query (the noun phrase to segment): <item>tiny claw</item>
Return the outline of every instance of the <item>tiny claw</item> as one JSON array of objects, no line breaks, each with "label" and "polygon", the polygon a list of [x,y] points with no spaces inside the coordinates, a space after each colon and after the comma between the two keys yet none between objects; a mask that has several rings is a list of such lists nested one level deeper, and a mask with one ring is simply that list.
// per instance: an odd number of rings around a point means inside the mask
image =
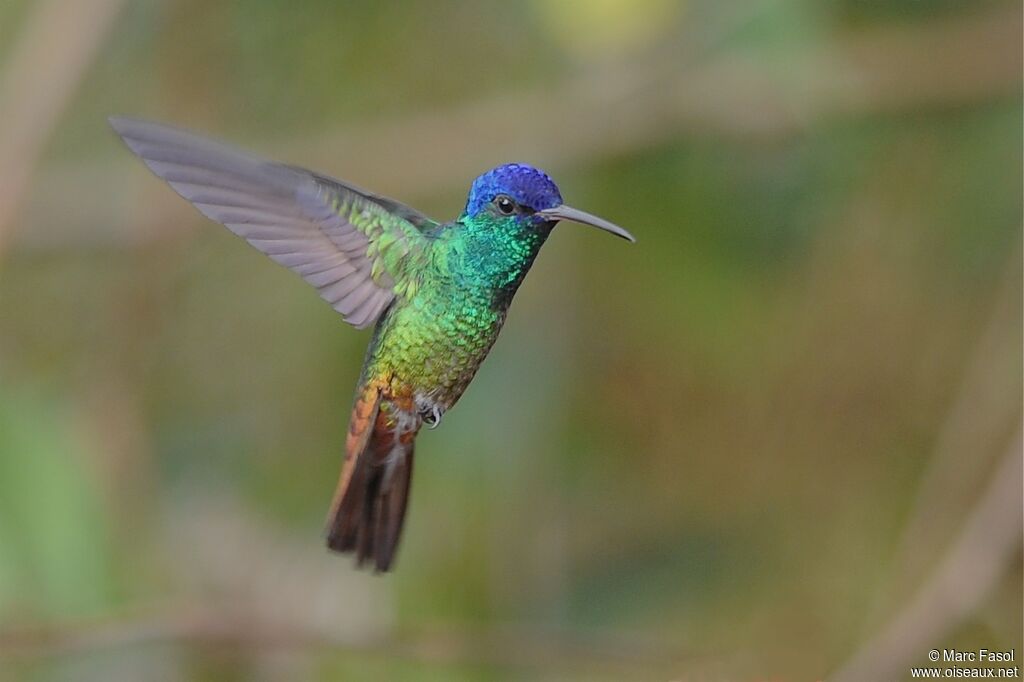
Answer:
[{"label": "tiny claw", "polygon": [[443,413],[437,405],[433,405],[430,410],[421,414],[421,417],[425,425],[432,430],[438,426],[441,420]]}]

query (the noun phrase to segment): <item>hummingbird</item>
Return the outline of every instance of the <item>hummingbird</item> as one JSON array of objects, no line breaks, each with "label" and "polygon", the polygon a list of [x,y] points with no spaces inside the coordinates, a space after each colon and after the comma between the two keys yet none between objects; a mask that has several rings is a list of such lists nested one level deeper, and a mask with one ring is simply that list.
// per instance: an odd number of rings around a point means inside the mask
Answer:
[{"label": "hummingbird", "polygon": [[525,163],[508,163],[489,170],[473,180],[462,215],[441,223],[402,203],[307,169],[263,159],[182,129],[133,118],[110,117],[110,126],[148,167],[205,216],[221,224],[278,263],[297,273],[354,328],[374,327],[358,383],[345,442],[345,460],[328,515],[326,541],[330,550],[354,554],[357,567],[370,563],[376,573],[391,570],[406,514],[417,434],[423,426],[434,429],[462,395],[494,343],[506,319],[512,299],[555,225],[562,220],[592,226],[635,243],[633,235],[615,224],[564,204],[558,187],[547,174]]}]

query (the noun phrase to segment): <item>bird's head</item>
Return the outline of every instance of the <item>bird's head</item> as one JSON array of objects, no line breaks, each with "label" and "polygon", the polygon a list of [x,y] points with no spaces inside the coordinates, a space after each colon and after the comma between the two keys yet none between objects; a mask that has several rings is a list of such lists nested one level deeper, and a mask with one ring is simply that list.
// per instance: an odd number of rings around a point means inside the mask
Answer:
[{"label": "bird's head", "polygon": [[626,230],[600,218],[563,204],[559,189],[548,175],[542,171],[526,164],[511,163],[494,168],[479,176],[472,184],[463,216],[470,219],[488,218],[500,224],[524,228],[550,226],[562,219],[599,228],[633,242],[634,238]]}]

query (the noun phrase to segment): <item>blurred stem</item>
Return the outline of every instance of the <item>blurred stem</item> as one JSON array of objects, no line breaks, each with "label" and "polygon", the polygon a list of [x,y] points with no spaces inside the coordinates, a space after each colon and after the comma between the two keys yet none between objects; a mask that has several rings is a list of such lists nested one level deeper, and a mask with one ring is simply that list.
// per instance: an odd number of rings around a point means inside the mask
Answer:
[{"label": "blurred stem", "polygon": [[6,69],[0,76],[0,173],[0,257],[9,241],[17,211],[29,188],[29,181],[46,142],[75,91],[125,0],[81,0],[74,2],[59,0],[44,0],[35,4],[9,57]]},{"label": "blurred stem", "polygon": [[938,639],[978,607],[1015,559],[1021,546],[1022,522],[1020,498],[1020,484],[1024,471],[1022,467],[1022,431],[1017,432],[984,493],[965,523],[962,533],[929,579],[910,602],[880,634],[868,641],[852,659],[830,678],[834,682],[897,679],[907,672],[907,667],[916,661],[928,666],[924,656],[929,649],[938,648]]},{"label": "blurred stem", "polygon": [[335,633],[283,621],[275,622],[242,614],[200,608],[192,610],[180,610],[101,621],[83,621],[0,631],[0,661],[39,656],[64,656],[161,643],[176,643],[222,651],[243,650],[263,655],[281,651],[378,656],[434,664],[478,664],[520,668],[594,670],[604,675],[619,670],[623,679],[632,679],[643,670],[655,678],[667,677],[673,671],[693,667],[693,662],[683,662],[671,647],[623,638],[582,637],[578,634],[499,627],[441,631],[404,636],[366,637],[340,637]]},{"label": "blurred stem", "polygon": [[1019,351],[1020,268],[1018,247],[1013,249],[994,297],[995,301],[964,372],[963,381],[936,440],[934,452],[925,470],[894,556],[892,575],[887,589],[879,595],[878,604],[897,602],[912,577],[918,577],[924,565],[934,565],[932,549],[958,518],[968,518],[962,532],[908,604],[903,604],[888,626],[870,640],[832,679],[842,682],[864,679],[896,679],[916,660],[926,666],[923,656],[928,650],[939,646],[937,640],[977,607],[1008,568],[1020,543],[1022,528],[1020,497],[1022,443],[1019,429],[994,471],[988,486],[971,509],[967,499],[979,480],[973,474],[984,471],[989,463],[987,456],[1006,435],[1007,417],[1011,428],[1019,413],[1019,382],[1003,380]]},{"label": "blurred stem", "polygon": [[1010,252],[1009,261],[994,296],[994,303],[965,370],[961,386],[938,434],[933,453],[919,485],[892,562],[893,572],[888,589],[879,594],[878,605],[891,604],[893,595],[907,585],[935,555],[945,537],[945,530],[969,511],[972,492],[979,488],[983,480],[982,476],[999,452],[998,445],[1012,427],[1020,408],[1020,383],[1006,377],[1019,375],[1015,360],[1019,355],[1021,272],[1019,262],[1020,249],[1018,244]]},{"label": "blurred stem", "polygon": [[[339,159],[347,160],[346,178],[404,200],[455,187],[501,158],[528,158],[550,167],[649,148],[683,135],[776,138],[798,135],[823,121],[972,105],[1015,96],[1020,92],[1019,5],[1007,5],[971,14],[902,27],[866,30],[839,36],[831,48],[809,48],[798,60],[815,68],[795,71],[756,55],[723,57],[658,59],[611,65],[558,84],[414,114],[405,118],[345,126],[344,132],[310,135],[269,145],[263,153],[330,172]],[[75,228],[62,233],[31,235],[36,240],[62,246],[100,241],[124,245],[150,236],[136,230],[113,232],[134,220],[120,203],[108,201],[108,187],[132,187],[139,175],[132,164],[129,177],[105,164],[88,163],[57,169],[42,185],[63,188],[40,207],[51,214],[34,216],[37,223],[56,227],[75,215]],[[77,229],[81,225],[111,226],[111,233]],[[437,163],[437,149],[444,149],[444,164]]]}]

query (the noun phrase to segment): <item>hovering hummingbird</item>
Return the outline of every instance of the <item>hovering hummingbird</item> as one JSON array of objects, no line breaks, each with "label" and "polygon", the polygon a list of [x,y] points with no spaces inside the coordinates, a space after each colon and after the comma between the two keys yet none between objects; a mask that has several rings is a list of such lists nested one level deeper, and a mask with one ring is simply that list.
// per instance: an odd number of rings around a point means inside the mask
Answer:
[{"label": "hovering hummingbird", "polygon": [[423,425],[433,429],[461,396],[497,338],[514,295],[556,222],[570,221],[596,227],[633,242],[632,234],[612,223],[563,204],[559,189],[547,174],[526,164],[512,163],[491,169],[473,181],[463,213],[453,221],[440,223],[403,204],[312,171],[264,160],[180,129],[114,116],[109,123],[150,169],[199,210],[317,288],[319,295],[357,329],[375,326],[356,391],[346,442],[345,462],[330,510],[326,535],[330,550],[355,553],[358,566],[370,559],[378,572],[391,569],[406,510],[416,435]]}]

